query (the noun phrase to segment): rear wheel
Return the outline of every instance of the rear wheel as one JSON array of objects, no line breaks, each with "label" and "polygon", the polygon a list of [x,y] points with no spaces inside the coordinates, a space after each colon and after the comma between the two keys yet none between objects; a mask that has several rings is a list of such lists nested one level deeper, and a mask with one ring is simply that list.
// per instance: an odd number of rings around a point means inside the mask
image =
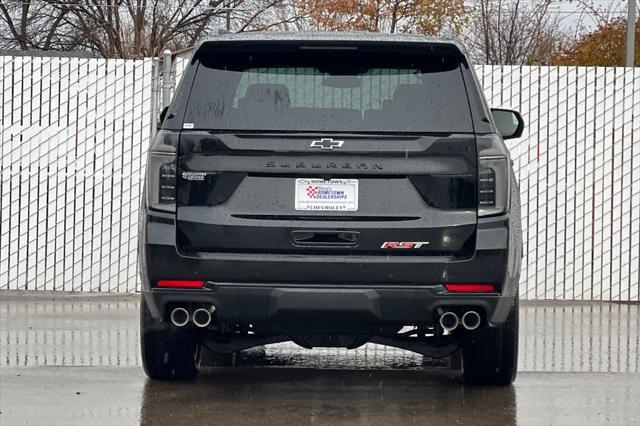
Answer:
[{"label": "rear wheel", "polygon": [[486,327],[466,335],[463,344],[463,376],[466,383],[481,385],[508,385],[515,381],[517,370],[518,334],[518,316],[519,302],[516,296],[506,321],[498,327]]},{"label": "rear wheel", "polygon": [[164,322],[157,321],[153,319],[143,296],[141,296],[140,309],[140,327],[142,362],[145,372],[150,378],[160,380],[186,380],[194,378],[198,372],[200,346],[192,330],[186,327],[180,328],[174,327]]}]

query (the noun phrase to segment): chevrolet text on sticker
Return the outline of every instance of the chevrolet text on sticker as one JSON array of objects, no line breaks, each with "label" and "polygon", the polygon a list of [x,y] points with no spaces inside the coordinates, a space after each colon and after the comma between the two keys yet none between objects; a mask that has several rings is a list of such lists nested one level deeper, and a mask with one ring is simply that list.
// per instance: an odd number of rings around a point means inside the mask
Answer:
[{"label": "chevrolet text on sticker", "polygon": [[401,249],[418,249],[424,246],[429,245],[429,242],[384,242],[380,248]]},{"label": "chevrolet text on sticker", "polygon": [[354,179],[333,179],[329,180],[319,179],[296,179],[295,184],[295,210],[310,211],[357,211],[358,207],[358,180]]}]

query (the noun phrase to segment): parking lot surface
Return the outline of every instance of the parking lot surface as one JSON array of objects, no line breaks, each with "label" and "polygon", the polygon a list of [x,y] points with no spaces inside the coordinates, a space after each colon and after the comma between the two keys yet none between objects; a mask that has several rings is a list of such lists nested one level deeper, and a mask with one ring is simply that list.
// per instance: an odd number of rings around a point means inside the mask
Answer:
[{"label": "parking lot surface", "polygon": [[463,386],[460,373],[450,369],[447,362],[431,361],[411,352],[370,344],[354,350],[328,349],[305,350],[289,343],[268,346],[240,354],[233,366],[210,366],[193,382],[161,383],[147,380],[140,366],[138,343],[138,302],[136,296],[78,296],[0,292],[0,424],[279,424],[536,424],[611,425],[640,424],[640,304],[585,303],[524,303],[521,310],[520,374],[513,386],[501,388]]}]

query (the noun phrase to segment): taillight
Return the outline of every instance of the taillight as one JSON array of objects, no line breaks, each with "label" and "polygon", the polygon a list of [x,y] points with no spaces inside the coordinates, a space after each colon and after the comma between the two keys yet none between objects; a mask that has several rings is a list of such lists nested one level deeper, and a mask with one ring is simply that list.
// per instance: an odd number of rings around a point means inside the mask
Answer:
[{"label": "taillight", "polygon": [[478,175],[479,180],[478,185],[479,190],[478,199],[478,216],[487,216],[501,214],[505,212],[508,206],[509,184],[509,176],[508,159],[504,157],[480,157]]},{"label": "taillight", "polygon": [[491,293],[495,293],[496,289],[493,285],[489,284],[462,283],[448,283],[444,285],[448,292],[461,293],[485,293],[487,292]]},{"label": "taillight", "polygon": [[480,135],[476,138],[478,146],[478,216],[488,216],[502,214],[506,212],[509,208],[510,180],[510,161],[507,149],[500,136],[491,134],[493,135]]},{"label": "taillight", "polygon": [[162,288],[203,288],[205,281],[201,280],[158,280],[156,286]]},{"label": "taillight", "polygon": [[178,134],[174,132],[164,130],[159,132],[153,140],[149,155],[147,174],[147,204],[152,209],[170,212],[175,212],[176,206],[176,154],[178,138]]}]

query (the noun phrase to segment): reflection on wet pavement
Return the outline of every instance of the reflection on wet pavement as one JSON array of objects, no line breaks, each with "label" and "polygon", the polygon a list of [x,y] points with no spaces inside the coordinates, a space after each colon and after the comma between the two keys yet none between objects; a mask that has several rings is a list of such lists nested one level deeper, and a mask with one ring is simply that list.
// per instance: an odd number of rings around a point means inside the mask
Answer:
[{"label": "reflection on wet pavement", "polygon": [[568,372],[640,372],[640,304],[592,303],[529,302],[521,310],[519,360],[521,371]]},{"label": "reflection on wet pavement", "polygon": [[51,296],[55,299],[38,296],[31,296],[26,299],[13,296],[9,292],[0,297],[0,365],[11,366],[39,366],[48,365],[71,366],[136,366],[140,364],[138,345],[138,303],[136,297],[117,297],[101,296],[89,298],[81,297],[77,299],[60,296]]},{"label": "reflection on wet pavement", "polygon": [[138,351],[138,305],[136,297],[26,297],[3,293],[0,300],[0,424],[237,424],[511,424],[640,425],[639,323],[640,305],[601,303],[526,303],[521,310],[520,374],[514,386],[498,388],[463,386],[459,372],[448,369],[446,363],[434,362],[414,353],[377,345],[366,345],[356,350],[334,349],[305,350],[289,342],[246,351],[236,359],[235,368],[219,367],[208,368],[193,382],[164,383],[147,380],[142,372]]},{"label": "reflection on wet pavement", "polygon": [[[107,296],[74,298],[55,296],[56,300],[42,296],[22,298],[5,294],[0,303],[0,365],[13,367],[50,365],[71,366],[139,366],[138,329],[138,297],[113,297]],[[570,372],[640,372],[640,304],[526,302],[521,309],[521,331],[519,371]],[[426,364],[421,355],[399,349],[372,344],[353,350],[326,348],[307,350],[288,342],[244,353],[239,360],[244,365],[264,366],[268,365],[313,368],[376,369],[420,369]]]},{"label": "reflection on wet pavement", "polygon": [[554,424],[581,425],[637,425],[640,421],[640,377],[636,374],[606,373],[521,373],[514,387],[475,387],[462,385],[460,374],[441,370],[362,370],[287,368],[209,368],[193,382],[156,382],[147,380],[138,367],[34,367],[0,369],[0,424],[39,424],[74,425],[141,424],[156,425],[232,424],[255,425],[288,424],[324,424],[401,425],[412,424],[531,425]]}]

